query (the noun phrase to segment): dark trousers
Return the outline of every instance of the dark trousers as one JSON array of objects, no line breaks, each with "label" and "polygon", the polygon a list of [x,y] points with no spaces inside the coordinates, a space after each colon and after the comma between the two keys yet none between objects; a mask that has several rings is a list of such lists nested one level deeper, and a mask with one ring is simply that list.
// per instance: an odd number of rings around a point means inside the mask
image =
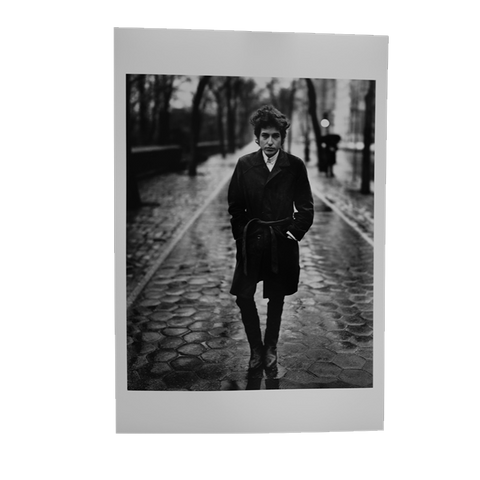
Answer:
[{"label": "dark trousers", "polygon": [[278,341],[284,302],[284,295],[270,296],[267,307],[267,322],[264,339],[263,343],[260,326],[260,321],[253,295],[248,297],[240,296],[237,297],[236,302],[240,309],[242,321],[244,326],[248,341],[252,348],[256,348],[262,345],[275,347]]}]

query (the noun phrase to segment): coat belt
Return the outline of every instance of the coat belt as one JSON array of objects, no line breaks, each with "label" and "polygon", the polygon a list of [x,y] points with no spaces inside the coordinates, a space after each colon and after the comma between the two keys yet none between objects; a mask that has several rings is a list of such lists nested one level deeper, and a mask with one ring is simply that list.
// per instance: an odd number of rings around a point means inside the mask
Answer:
[{"label": "coat belt", "polygon": [[251,219],[245,226],[243,232],[242,243],[242,247],[243,269],[245,275],[247,275],[247,239],[248,229],[252,223],[256,223],[268,227],[270,233],[271,243],[271,267],[273,273],[278,273],[278,255],[277,242],[274,230],[273,231],[273,226],[288,225],[292,222],[292,218],[290,217],[284,219],[273,221],[263,221],[257,218]]}]

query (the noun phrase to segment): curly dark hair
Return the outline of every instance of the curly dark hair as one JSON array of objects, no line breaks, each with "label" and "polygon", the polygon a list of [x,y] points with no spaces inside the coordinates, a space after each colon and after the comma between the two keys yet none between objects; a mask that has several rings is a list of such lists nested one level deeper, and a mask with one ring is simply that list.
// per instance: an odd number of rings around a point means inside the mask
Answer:
[{"label": "curly dark hair", "polygon": [[250,123],[253,127],[255,136],[258,137],[262,129],[272,127],[278,129],[281,135],[282,143],[285,140],[287,129],[291,126],[285,115],[271,105],[264,105],[253,114],[250,119]]}]

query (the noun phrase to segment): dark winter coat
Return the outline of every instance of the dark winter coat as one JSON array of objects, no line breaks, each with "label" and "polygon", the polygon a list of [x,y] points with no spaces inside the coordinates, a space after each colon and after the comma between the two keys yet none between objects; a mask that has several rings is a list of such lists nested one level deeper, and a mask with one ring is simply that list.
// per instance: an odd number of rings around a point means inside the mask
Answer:
[{"label": "dark winter coat", "polygon": [[[297,292],[299,279],[299,249],[298,242],[290,239],[285,235],[288,230],[299,242],[312,225],[314,212],[312,194],[305,165],[302,160],[281,150],[271,172],[267,168],[261,150],[241,157],[238,161],[229,186],[228,199],[232,230],[237,246],[236,265],[231,290],[232,295],[244,295],[260,280],[264,281],[264,297],[268,298],[276,294],[289,295]],[[263,223],[281,221],[271,225]]]}]

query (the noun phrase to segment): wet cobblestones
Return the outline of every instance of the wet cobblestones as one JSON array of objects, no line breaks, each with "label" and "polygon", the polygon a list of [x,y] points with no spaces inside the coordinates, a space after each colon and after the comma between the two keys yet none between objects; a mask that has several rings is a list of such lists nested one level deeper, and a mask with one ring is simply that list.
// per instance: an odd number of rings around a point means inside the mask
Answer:
[{"label": "wet cobblestones", "polygon": [[[248,374],[249,349],[234,299],[228,292],[234,268],[235,246],[231,235],[224,188],[178,243],[135,301],[128,313],[127,323],[128,379],[129,388],[135,390],[210,390],[316,388],[360,388],[372,386],[373,330],[373,248],[350,226],[322,202],[316,201],[315,223],[300,245],[301,265],[302,270],[299,291],[294,295],[287,297],[278,347],[279,365],[275,371]],[[256,296],[263,330],[265,326],[266,303],[261,294],[262,287],[260,283]]]},{"label": "wet cobblestones", "polygon": [[189,177],[186,172],[169,173],[139,180],[139,188],[143,205],[140,209],[127,212],[127,298],[141,280],[147,270],[153,266],[165,247],[177,234],[183,225],[188,221],[199,206],[203,205],[212,191],[233,168],[234,156],[223,159],[218,155],[199,165],[197,177],[193,178]]}]

